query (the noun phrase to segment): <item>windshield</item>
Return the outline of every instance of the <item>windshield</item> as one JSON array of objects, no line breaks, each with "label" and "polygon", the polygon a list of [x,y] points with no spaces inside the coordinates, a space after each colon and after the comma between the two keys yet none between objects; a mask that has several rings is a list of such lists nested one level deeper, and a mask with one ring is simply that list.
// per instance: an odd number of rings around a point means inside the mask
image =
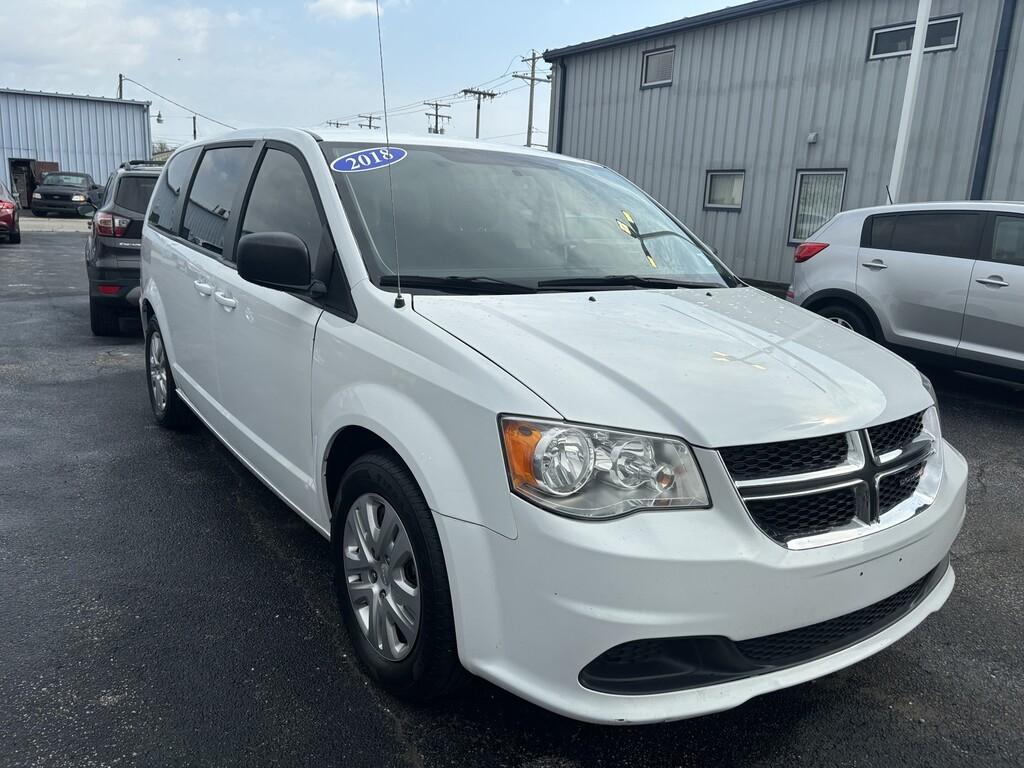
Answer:
[{"label": "windshield", "polygon": [[[351,161],[336,164],[355,172],[332,172],[348,216],[360,240],[364,260],[373,282],[391,287],[396,269],[396,240],[403,276],[492,278],[536,288],[539,283],[571,279],[576,283],[623,275],[670,280],[706,287],[736,286],[736,278],[638,188],[604,167],[557,158],[487,150],[409,145],[403,158],[392,163],[395,215],[393,220],[387,167],[366,168]],[[367,146],[347,143],[323,143],[323,150],[329,163]],[[488,290],[486,282],[479,282],[480,292]]]},{"label": "windshield", "polygon": [[42,185],[52,186],[51,185],[73,186],[82,187],[86,186],[86,176],[78,174],[47,174],[42,181]]}]

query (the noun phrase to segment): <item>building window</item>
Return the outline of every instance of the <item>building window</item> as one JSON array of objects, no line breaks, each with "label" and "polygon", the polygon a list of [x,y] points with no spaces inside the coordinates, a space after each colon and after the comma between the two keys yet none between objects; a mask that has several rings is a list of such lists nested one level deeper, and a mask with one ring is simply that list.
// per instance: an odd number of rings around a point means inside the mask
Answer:
[{"label": "building window", "polygon": [[790,232],[790,244],[803,242],[841,210],[845,190],[846,170],[803,170],[797,172]]},{"label": "building window", "polygon": [[710,209],[733,210],[737,211],[741,209],[744,181],[744,171],[708,171],[706,180],[705,201],[705,208]]},{"label": "building window", "polygon": [[641,88],[668,85],[672,84],[672,78],[674,59],[674,48],[668,48],[644,52],[643,57]]},{"label": "building window", "polygon": [[[869,59],[878,59],[909,55],[913,44],[915,24],[909,23],[880,28],[872,30],[869,54]],[[961,17],[957,16],[930,20],[924,50],[930,52],[955,49],[958,45]]]}]

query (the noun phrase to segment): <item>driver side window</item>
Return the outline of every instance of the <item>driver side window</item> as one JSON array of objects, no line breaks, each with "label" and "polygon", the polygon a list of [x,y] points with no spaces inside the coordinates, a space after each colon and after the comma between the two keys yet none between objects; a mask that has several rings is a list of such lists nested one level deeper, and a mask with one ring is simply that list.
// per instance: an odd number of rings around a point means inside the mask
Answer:
[{"label": "driver side window", "polygon": [[324,252],[326,229],[321,219],[314,195],[298,160],[287,152],[271,148],[264,153],[244,214],[241,235],[266,232],[285,232],[295,235],[305,243],[315,273],[320,255]]}]

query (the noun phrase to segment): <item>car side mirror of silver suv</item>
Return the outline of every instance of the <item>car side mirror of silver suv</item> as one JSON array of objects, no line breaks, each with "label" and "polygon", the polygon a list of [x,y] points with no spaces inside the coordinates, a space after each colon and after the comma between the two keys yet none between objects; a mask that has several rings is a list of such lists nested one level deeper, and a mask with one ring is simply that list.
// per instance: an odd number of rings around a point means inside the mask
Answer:
[{"label": "car side mirror of silver suv", "polygon": [[307,292],[312,286],[310,258],[306,247],[302,240],[293,234],[285,232],[262,232],[247,234],[239,239],[236,254],[236,262],[239,275],[247,281],[270,288],[292,292]]}]

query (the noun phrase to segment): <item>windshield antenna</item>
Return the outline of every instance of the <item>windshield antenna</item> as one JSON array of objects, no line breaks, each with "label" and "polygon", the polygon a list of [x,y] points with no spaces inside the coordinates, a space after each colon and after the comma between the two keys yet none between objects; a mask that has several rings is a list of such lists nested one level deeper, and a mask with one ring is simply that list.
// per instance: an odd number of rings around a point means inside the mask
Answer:
[{"label": "windshield antenna", "polygon": [[[398,244],[397,222],[392,174],[392,163],[387,164],[389,193],[390,197],[395,249],[397,294],[394,303],[395,308],[401,308],[405,306],[405,302],[401,288],[400,264]],[[380,64],[383,105],[383,119],[385,134],[385,142],[389,153],[391,149],[389,134],[387,102],[380,16],[380,0],[376,0],[376,16],[378,39],[378,48]]]}]

